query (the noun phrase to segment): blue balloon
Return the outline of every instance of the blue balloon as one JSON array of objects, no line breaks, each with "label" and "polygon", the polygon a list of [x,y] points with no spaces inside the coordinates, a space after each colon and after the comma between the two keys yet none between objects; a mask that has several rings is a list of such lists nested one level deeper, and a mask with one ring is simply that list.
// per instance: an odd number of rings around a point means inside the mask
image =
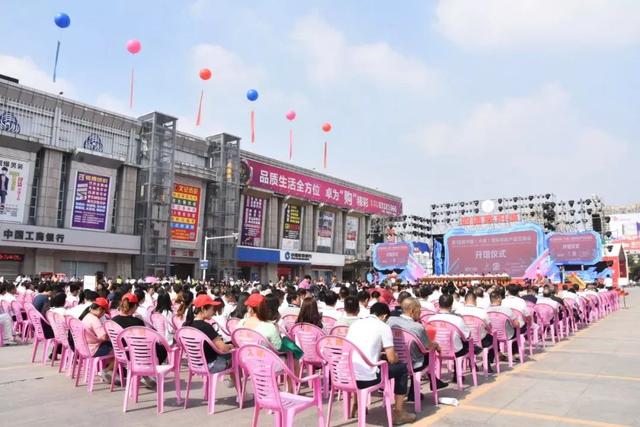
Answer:
[{"label": "blue balloon", "polygon": [[65,13],[59,13],[54,17],[54,21],[57,26],[61,28],[67,28],[70,24],[70,16]]},{"label": "blue balloon", "polygon": [[251,89],[247,91],[247,99],[252,102],[257,100],[259,96],[258,92],[254,89]]}]

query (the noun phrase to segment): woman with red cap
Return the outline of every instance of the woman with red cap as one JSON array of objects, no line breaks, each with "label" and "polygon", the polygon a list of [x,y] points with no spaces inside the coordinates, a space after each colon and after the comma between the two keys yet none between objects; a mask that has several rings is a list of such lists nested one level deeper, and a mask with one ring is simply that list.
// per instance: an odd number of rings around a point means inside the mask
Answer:
[{"label": "woman with red cap", "polygon": [[233,345],[224,343],[221,337],[209,322],[216,312],[216,308],[222,305],[222,302],[214,300],[207,294],[201,294],[196,297],[192,305],[193,315],[193,321],[190,316],[186,316],[190,319],[185,322],[184,326],[192,327],[201,331],[210,339],[215,347],[214,349],[207,345],[204,350],[209,372],[214,373],[223,371],[229,367],[231,358],[228,353],[233,349]]},{"label": "woman with red cap", "polygon": [[[89,311],[82,320],[85,330],[85,335],[91,354],[96,357],[106,356],[112,352],[112,345],[106,332],[103,325],[102,319],[109,308],[109,302],[104,298],[100,297],[95,299],[94,303],[89,307]],[[105,382],[111,382],[111,377],[109,371],[111,371],[113,366],[113,360],[99,374]]]}]

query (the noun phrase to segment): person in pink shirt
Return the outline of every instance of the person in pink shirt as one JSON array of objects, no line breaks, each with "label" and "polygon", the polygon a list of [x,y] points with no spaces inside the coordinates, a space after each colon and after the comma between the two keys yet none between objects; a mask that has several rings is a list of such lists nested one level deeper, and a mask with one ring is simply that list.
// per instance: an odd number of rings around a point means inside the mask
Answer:
[{"label": "person in pink shirt", "polygon": [[[101,319],[109,308],[109,303],[105,298],[99,297],[94,302],[89,308],[89,310],[82,320],[82,322],[85,327],[85,335],[91,354],[95,357],[108,356],[112,351],[112,346]],[[110,362],[99,375],[106,381],[111,382],[109,371],[113,370],[112,369],[113,362]]]}]

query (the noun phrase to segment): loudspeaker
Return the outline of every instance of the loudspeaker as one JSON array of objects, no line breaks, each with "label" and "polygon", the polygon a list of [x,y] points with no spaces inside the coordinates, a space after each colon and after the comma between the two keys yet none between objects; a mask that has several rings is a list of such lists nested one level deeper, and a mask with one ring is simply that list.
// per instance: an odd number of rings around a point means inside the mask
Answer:
[{"label": "loudspeaker", "polygon": [[593,231],[597,232],[598,233],[602,233],[602,219],[600,215],[601,214],[596,214],[592,215],[592,225]]}]

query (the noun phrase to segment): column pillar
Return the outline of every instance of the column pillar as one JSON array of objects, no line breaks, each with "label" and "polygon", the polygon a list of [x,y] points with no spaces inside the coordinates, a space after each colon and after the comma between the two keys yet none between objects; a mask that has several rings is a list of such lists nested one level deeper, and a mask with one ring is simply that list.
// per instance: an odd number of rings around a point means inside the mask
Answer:
[{"label": "column pillar", "polygon": [[[53,227],[57,227],[57,214],[61,175],[62,175],[62,165],[63,153],[55,150],[45,149],[44,154],[42,159],[40,184],[38,190],[37,213],[36,224],[42,226]],[[48,270],[39,270],[42,271],[50,271]]]},{"label": "column pillar", "polygon": [[316,224],[317,223],[316,216],[316,206],[309,204],[304,207],[304,213],[303,228],[301,249],[304,251],[315,252],[315,245],[314,247]]},{"label": "column pillar", "polygon": [[344,228],[345,216],[341,210],[338,210],[335,215],[335,227],[333,239],[333,249],[332,253],[339,254],[344,254]]}]

